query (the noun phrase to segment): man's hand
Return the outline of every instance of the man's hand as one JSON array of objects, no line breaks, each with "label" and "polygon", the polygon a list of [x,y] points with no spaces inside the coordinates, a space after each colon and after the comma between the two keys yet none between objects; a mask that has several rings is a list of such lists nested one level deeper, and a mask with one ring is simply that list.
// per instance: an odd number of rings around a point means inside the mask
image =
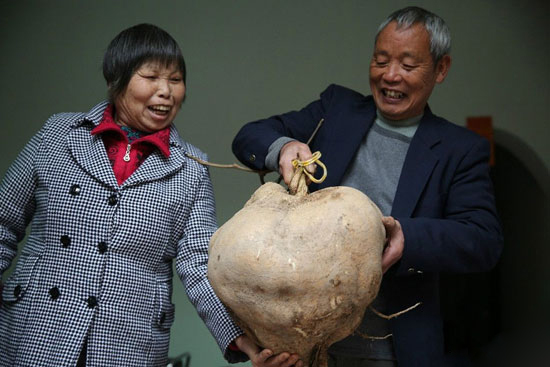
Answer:
[{"label": "man's hand", "polygon": [[405,240],[403,232],[400,224],[397,220],[390,216],[382,218],[382,222],[385,228],[386,232],[386,237],[387,245],[383,252],[382,259],[382,269],[384,273],[394,264],[401,258],[403,253]]},{"label": "man's hand", "polygon": [[303,367],[303,363],[297,354],[292,354],[284,352],[274,356],[272,351],[268,349],[261,350],[247,335],[241,335],[235,339],[235,343],[241,351],[248,355],[253,367]]},{"label": "man's hand", "polygon": [[[303,161],[310,159],[312,157],[312,153],[308,145],[297,141],[292,141],[282,146],[279,156],[279,171],[283,178],[285,183],[289,185],[292,177],[294,173],[294,168],[292,164],[293,159],[297,159]],[[315,165],[310,165],[305,168],[312,174],[315,172]]]}]

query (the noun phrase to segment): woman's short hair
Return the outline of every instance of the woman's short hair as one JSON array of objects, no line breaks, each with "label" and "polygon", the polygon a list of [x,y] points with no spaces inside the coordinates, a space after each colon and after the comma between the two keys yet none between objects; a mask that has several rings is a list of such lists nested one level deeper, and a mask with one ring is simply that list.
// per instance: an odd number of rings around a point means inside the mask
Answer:
[{"label": "woman's short hair", "polygon": [[112,104],[125,90],[131,78],[137,69],[147,62],[158,62],[168,67],[175,65],[182,74],[183,80],[185,83],[186,73],[185,61],[177,43],[166,31],[152,24],[138,24],[122,31],[111,41],[105,53],[103,61],[103,74],[108,86],[108,98]]},{"label": "woman's short hair", "polygon": [[451,44],[451,37],[449,28],[443,19],[435,14],[428,11],[422,8],[414,6],[410,6],[396,11],[389,15],[382,23],[379,27],[375,39],[375,43],[380,33],[390,22],[397,21],[397,29],[402,28],[406,29],[419,22],[424,26],[430,37],[430,51],[435,66],[444,55],[450,54]]}]

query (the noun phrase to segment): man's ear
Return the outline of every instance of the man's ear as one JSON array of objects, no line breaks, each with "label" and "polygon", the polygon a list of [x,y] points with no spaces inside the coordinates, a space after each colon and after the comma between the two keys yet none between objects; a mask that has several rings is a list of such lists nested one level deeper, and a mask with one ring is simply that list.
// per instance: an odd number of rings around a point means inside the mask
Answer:
[{"label": "man's ear", "polygon": [[436,66],[436,83],[440,83],[444,81],[448,73],[451,66],[452,61],[451,56],[447,54],[442,57],[439,61]]}]

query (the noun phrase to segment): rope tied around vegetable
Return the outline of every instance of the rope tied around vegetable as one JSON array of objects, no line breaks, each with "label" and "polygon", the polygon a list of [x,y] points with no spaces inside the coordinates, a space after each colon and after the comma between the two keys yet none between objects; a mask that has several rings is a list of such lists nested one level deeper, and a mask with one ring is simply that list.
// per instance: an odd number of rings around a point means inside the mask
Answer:
[{"label": "rope tied around vegetable", "polygon": [[[295,169],[294,173],[289,184],[289,191],[291,195],[303,196],[307,194],[308,190],[307,186],[306,177],[313,182],[318,183],[322,183],[327,176],[327,169],[325,165],[320,161],[321,154],[318,150],[317,152],[313,153],[312,157],[308,160],[302,161],[298,159],[295,159],[291,162]],[[306,168],[311,165],[318,165],[323,169],[323,173],[322,177],[318,179],[313,176]]]},{"label": "rope tied around vegetable", "polygon": [[[257,173],[259,176],[262,185],[265,184],[265,175],[273,171],[270,170],[255,170],[245,167],[239,165],[234,163],[232,164],[220,164],[208,162],[187,153],[184,153],[187,157],[196,161],[201,164],[206,166],[210,166],[218,168],[229,168],[238,169],[246,172]],[[306,144],[309,145],[313,139],[324,122],[324,118],[321,118],[317,125],[312,134],[309,138]],[[278,182],[279,184],[283,176],[279,176]],[[323,181],[326,176],[326,167],[325,169],[325,173],[322,179]],[[315,183],[316,181],[311,180]],[[320,152],[319,155],[320,158]]]}]

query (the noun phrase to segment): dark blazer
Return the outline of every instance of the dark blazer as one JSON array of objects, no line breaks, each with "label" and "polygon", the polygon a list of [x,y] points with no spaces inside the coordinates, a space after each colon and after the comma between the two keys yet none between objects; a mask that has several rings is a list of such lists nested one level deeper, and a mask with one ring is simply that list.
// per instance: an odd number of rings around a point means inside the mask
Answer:
[{"label": "dark blazer", "polygon": [[[465,129],[436,116],[426,107],[420,124],[412,140],[403,166],[391,213],[401,224],[406,239],[402,259],[385,274],[382,284],[389,295],[389,311],[393,313],[405,309],[418,302],[423,302],[420,307],[391,320],[391,325],[395,350],[400,366],[444,366],[442,321],[440,313],[438,289],[440,272],[460,273],[486,271],[495,265],[501,252],[502,238],[500,224],[497,217],[489,172],[489,144],[487,140]],[[266,169],[264,163],[269,147],[276,139],[285,136],[304,142],[308,140],[321,118],[325,121],[310,145],[312,151],[320,151],[329,174],[323,183],[310,185],[311,191],[340,184],[345,172],[376,117],[376,108],[373,98],[337,85],[331,85],[321,94],[321,98],[302,109],[247,124],[239,131],[233,143],[233,151],[240,161],[254,169]]]}]

